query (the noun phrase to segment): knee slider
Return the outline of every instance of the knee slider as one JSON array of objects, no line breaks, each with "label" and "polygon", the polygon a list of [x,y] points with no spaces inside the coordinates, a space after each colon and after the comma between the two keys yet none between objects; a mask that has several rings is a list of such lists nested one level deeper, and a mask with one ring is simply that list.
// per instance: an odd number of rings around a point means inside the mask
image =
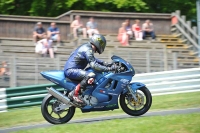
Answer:
[{"label": "knee slider", "polygon": [[89,78],[94,78],[95,77],[95,73],[91,72],[86,76]]}]

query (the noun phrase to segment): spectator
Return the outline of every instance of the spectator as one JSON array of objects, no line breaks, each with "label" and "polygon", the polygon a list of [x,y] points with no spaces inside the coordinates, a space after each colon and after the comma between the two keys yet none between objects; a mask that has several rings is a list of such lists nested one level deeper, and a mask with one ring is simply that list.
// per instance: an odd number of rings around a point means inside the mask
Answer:
[{"label": "spectator", "polygon": [[52,48],[52,44],[53,40],[49,39],[51,38],[49,37],[46,38],[41,40],[37,42],[37,44],[35,48],[35,52],[39,54],[43,54],[41,55],[46,56],[47,52],[49,52],[51,58],[54,58],[54,52]]},{"label": "spectator", "polygon": [[146,35],[149,35],[153,38],[151,39],[155,39],[155,35],[153,25],[154,24],[149,21],[151,20],[146,20],[142,27],[143,33],[143,39],[147,38],[146,37]]},{"label": "spectator", "polygon": [[140,20],[136,19],[138,20],[135,20],[135,24],[132,25],[132,30],[134,31],[135,39],[139,41],[143,40],[142,37],[143,39],[142,29],[141,31],[140,24]]},{"label": "spectator", "polygon": [[130,22],[130,19],[126,19],[125,21],[126,25],[126,29],[129,39],[133,37],[133,34]]},{"label": "spectator", "polygon": [[94,22],[94,18],[92,16],[89,20],[89,23],[88,21],[86,25],[87,29],[87,32],[90,38],[93,34],[99,34],[99,32],[97,28],[97,24],[98,23]]},{"label": "spectator", "polygon": [[51,40],[56,41],[57,41],[58,46],[60,43],[60,32],[58,27],[56,27],[56,23],[52,22],[50,27],[48,29],[48,36],[49,36]]},{"label": "spectator", "polygon": [[126,22],[122,23],[122,27],[120,29],[119,27],[118,35],[118,39],[123,46],[128,46],[129,44],[128,39],[128,35],[126,31],[126,23],[124,23]]},{"label": "spectator", "polygon": [[2,62],[2,67],[0,69],[0,76],[6,75],[10,75],[9,69],[7,67],[7,62],[3,61]]},{"label": "spectator", "polygon": [[38,39],[42,39],[45,38],[46,34],[46,32],[44,28],[42,27],[42,23],[40,22],[38,22],[35,27],[33,33],[33,40],[35,44],[36,44],[36,43]]},{"label": "spectator", "polygon": [[78,16],[75,16],[75,20],[72,22],[70,27],[74,30],[73,31],[74,38],[77,38],[77,34],[83,34],[83,37],[86,38],[86,28],[83,27],[83,24],[81,20],[80,16],[76,15]]}]

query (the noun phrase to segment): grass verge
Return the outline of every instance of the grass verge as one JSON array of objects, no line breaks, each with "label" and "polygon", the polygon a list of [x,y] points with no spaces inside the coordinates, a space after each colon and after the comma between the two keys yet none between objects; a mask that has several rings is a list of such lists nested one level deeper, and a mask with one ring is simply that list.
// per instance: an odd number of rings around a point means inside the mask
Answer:
[{"label": "grass verge", "polygon": [[29,130],[19,131],[15,133],[47,133],[45,132],[52,133],[78,133],[76,132],[85,133],[132,133],[130,132],[139,133],[199,133],[200,131],[200,123],[199,116],[200,118],[200,113],[195,113],[191,114],[173,115],[164,116],[160,116],[142,117],[138,118],[118,119],[112,120],[87,124],[69,124],[54,126],[46,128],[41,128]]},{"label": "grass verge", "polygon": [[[174,109],[187,108],[200,107],[200,96],[199,98],[200,92],[193,92],[195,93],[190,93],[176,94],[170,95],[154,96],[152,106],[150,110],[157,110]],[[23,125],[27,125],[45,122],[45,121],[41,114],[40,107],[29,107],[31,108],[23,109],[18,109],[12,110],[8,112],[4,113],[0,113],[0,128],[5,127],[3,128],[7,127]],[[96,112],[84,113],[84,114],[78,109],[76,109],[76,112],[74,117],[72,118],[75,119],[86,118],[104,116],[109,116],[119,114],[125,113],[120,109],[112,111]]]}]

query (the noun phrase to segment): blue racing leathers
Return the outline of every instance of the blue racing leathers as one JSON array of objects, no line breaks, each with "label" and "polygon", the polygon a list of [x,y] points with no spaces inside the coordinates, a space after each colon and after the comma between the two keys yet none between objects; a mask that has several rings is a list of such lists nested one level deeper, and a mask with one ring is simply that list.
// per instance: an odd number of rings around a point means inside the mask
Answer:
[{"label": "blue racing leathers", "polygon": [[83,80],[88,74],[85,70],[84,72],[85,67],[89,64],[92,69],[99,71],[109,71],[109,67],[103,66],[104,62],[94,57],[94,51],[91,44],[89,42],[84,44],[83,44],[76,49],[76,50],[72,52],[66,63],[64,68],[65,76],[70,79],[79,80]]}]

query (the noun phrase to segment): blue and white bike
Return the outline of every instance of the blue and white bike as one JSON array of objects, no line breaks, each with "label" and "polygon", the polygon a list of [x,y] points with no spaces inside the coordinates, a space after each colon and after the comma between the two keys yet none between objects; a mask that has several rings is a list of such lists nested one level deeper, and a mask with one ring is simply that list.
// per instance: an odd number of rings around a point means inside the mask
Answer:
[{"label": "blue and white bike", "polygon": [[138,116],[142,115],[147,112],[150,108],[152,103],[152,97],[150,92],[144,84],[137,82],[131,82],[132,78],[135,74],[134,70],[130,63],[117,56],[112,56],[113,63],[114,63],[119,67],[114,73],[108,72],[104,72],[104,73],[96,71],[91,68],[87,68],[86,71],[94,72],[96,75],[94,84],[87,87],[87,89],[82,95],[84,100],[87,105],[83,107],[78,106],[75,104],[67,97],[69,92],[73,90],[74,88],[80,81],[76,81],[65,78],[64,71],[59,70],[55,70],[51,71],[41,72],[41,75],[45,78],[58,85],[63,88],[64,88],[65,92],[60,92],[55,89],[51,87],[47,89],[49,94],[44,98],[41,107],[42,114],[45,119],[49,122],[53,124],[60,124],[68,122],[74,115],[76,107],[80,108],[83,113],[95,111],[105,111],[110,110],[119,109],[118,100],[123,111],[128,114],[132,116]]}]

